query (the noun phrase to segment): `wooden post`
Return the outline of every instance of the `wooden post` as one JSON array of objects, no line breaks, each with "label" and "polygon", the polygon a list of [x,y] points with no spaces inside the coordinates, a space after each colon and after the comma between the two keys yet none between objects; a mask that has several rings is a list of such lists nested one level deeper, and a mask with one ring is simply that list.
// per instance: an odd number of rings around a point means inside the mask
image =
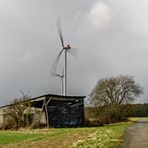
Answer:
[{"label": "wooden post", "polygon": [[49,121],[48,114],[47,105],[45,103],[45,107],[46,117],[47,127],[49,127]]},{"label": "wooden post", "polygon": [[48,112],[48,108],[47,110],[48,105],[51,100],[52,96],[45,104],[45,109],[46,115],[47,127],[49,127],[49,123]]}]

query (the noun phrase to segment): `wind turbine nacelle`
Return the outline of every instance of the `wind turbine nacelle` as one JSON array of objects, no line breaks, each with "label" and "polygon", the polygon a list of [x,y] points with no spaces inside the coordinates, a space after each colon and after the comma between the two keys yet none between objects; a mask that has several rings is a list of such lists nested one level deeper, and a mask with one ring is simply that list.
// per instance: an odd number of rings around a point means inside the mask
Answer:
[{"label": "wind turbine nacelle", "polygon": [[64,47],[64,49],[69,50],[67,49],[71,49],[70,45],[66,45],[68,46]]}]

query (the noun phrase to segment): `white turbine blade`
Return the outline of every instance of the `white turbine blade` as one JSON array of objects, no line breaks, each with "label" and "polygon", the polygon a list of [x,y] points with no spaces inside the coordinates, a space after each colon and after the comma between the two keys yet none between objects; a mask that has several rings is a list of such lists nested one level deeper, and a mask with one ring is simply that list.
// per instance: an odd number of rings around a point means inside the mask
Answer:
[{"label": "white turbine blade", "polygon": [[67,50],[69,54],[70,54],[75,57],[78,57],[78,48],[72,48]]},{"label": "white turbine blade", "polygon": [[64,76],[64,68],[62,71],[62,76]]},{"label": "white turbine blade", "polygon": [[59,75],[55,72],[53,70],[51,73],[51,76],[56,77]]},{"label": "white turbine blade", "polygon": [[57,56],[54,62],[52,67],[52,71],[56,71],[57,67],[58,64],[61,56],[64,50],[63,48]]},{"label": "white turbine blade", "polygon": [[60,74],[56,72],[52,71],[51,74],[52,76],[57,77],[63,77],[65,75],[61,74]]},{"label": "white turbine blade", "polygon": [[57,27],[60,39],[63,49],[64,47],[64,42],[63,38],[61,25],[61,21],[60,16],[57,20]]}]

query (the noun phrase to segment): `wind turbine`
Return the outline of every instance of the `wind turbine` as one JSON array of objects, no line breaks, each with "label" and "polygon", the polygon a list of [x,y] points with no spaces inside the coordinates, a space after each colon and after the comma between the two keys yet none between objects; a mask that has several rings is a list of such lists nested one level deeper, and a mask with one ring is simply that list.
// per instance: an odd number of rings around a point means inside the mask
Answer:
[{"label": "wind turbine", "polygon": [[61,23],[60,19],[58,19],[57,24],[58,31],[62,47],[62,49],[61,50],[57,56],[53,66],[54,70],[55,71],[56,71],[59,60],[62,55],[63,51],[64,53],[64,75],[61,76],[64,77],[64,91],[63,95],[65,95],[66,97],[67,93],[67,53],[73,54],[72,51],[72,49],[70,45],[68,44],[65,46],[62,33]]},{"label": "wind turbine", "polygon": [[61,95],[64,95],[64,69],[61,74],[58,73],[54,71],[52,71],[52,75],[60,78],[61,82]]}]

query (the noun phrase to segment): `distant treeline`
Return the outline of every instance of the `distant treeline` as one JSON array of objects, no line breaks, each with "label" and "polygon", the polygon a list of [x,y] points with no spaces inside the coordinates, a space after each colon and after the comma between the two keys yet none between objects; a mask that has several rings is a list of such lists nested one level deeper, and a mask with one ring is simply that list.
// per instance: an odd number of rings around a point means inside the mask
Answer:
[{"label": "distant treeline", "polygon": [[86,124],[89,125],[100,125],[105,123],[105,124],[109,123],[113,123],[127,120],[128,117],[148,117],[148,103],[144,103],[146,104],[135,104],[117,105],[113,104],[105,106],[95,107],[85,107],[85,114]]},{"label": "distant treeline", "polygon": [[144,103],[146,104],[135,104],[129,105],[130,107],[130,111],[128,116],[131,117],[148,117],[148,103]]}]

